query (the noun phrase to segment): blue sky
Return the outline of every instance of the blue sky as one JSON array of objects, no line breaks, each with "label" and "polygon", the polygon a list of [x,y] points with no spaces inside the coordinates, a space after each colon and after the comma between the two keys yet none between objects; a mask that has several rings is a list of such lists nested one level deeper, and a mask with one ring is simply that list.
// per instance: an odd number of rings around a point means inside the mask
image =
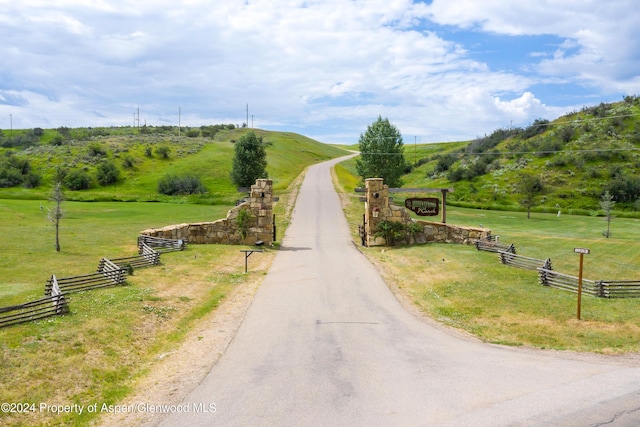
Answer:
[{"label": "blue sky", "polygon": [[243,124],[249,103],[249,124],[259,128],[297,132],[327,143],[355,143],[367,126],[381,114],[397,126],[407,142],[431,142],[473,139],[503,127],[525,126],[538,118],[553,119],[570,111],[640,93],[640,9],[633,0],[540,0],[522,3],[508,0],[227,0],[223,2],[204,0],[91,0],[0,0],[0,129],[32,127],[130,126],[139,107],[141,123],[152,125],[177,125],[179,108],[183,126],[223,123]]}]

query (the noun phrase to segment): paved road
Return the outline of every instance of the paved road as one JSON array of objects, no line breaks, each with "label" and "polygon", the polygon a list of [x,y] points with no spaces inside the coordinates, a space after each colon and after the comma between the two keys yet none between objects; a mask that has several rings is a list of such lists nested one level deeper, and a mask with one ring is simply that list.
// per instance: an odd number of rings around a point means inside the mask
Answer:
[{"label": "paved road", "polygon": [[330,178],[332,161],[311,167],[302,186],[283,245],[229,348],[209,374],[182,404],[189,412],[172,414],[162,421],[161,426],[398,426],[439,425],[462,426],[536,425],[544,426],[640,425],[640,366],[613,358],[517,349],[483,344],[409,314],[394,297],[373,267],[351,242],[350,234]]}]

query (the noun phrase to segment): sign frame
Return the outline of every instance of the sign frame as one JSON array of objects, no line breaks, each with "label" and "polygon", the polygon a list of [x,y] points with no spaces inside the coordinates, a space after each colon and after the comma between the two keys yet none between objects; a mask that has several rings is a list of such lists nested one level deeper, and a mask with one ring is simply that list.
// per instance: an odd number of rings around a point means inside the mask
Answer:
[{"label": "sign frame", "polygon": [[416,197],[411,198],[407,198],[405,201],[405,207],[419,216],[435,216],[439,215],[440,211],[440,202],[439,198],[432,197],[424,198]]}]

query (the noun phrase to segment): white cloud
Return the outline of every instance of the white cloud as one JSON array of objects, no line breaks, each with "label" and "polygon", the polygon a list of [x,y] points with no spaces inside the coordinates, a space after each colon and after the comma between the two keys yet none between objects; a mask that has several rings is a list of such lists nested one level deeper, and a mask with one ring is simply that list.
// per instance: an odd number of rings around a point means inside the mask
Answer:
[{"label": "white cloud", "polygon": [[555,35],[566,40],[558,48],[553,57],[544,59],[540,64],[539,70],[544,75],[569,77],[605,90],[638,90],[637,77],[640,61],[640,10],[635,2],[628,0],[612,0],[605,2],[594,0],[548,0],[532,2],[514,2],[502,0],[490,0],[479,2],[472,0],[435,0],[427,7],[429,17],[440,24],[457,26],[513,36],[528,35]]},{"label": "white cloud", "polygon": [[[632,90],[638,81],[637,13],[630,3],[621,11],[623,2],[555,2],[517,3],[504,1],[434,0],[431,5],[404,0],[232,0],[223,2],[151,0],[93,1],[68,0],[11,2],[0,0],[0,57],[0,92],[13,94],[0,104],[0,115],[18,117],[25,126],[89,126],[130,124],[133,111],[139,106],[149,124],[176,123],[179,106],[188,125],[198,125],[225,121],[244,122],[247,101],[257,126],[294,130],[328,142],[356,140],[365,127],[379,115],[387,116],[404,132],[421,136],[421,141],[467,139],[517,121],[525,122],[560,111],[539,98],[530,86],[546,82],[579,80],[604,90]],[[424,21],[427,17],[437,23],[499,34],[554,34],[566,41],[552,50],[530,52],[538,67],[522,75],[497,71],[469,54],[468,47],[445,39]]]}]

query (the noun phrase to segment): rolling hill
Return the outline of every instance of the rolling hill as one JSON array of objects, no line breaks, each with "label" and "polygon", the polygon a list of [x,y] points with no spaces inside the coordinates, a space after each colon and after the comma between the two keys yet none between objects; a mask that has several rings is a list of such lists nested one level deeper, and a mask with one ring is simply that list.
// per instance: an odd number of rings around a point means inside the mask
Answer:
[{"label": "rolling hill", "polygon": [[519,178],[525,174],[532,174],[541,178],[543,189],[537,201],[537,210],[552,212],[559,210],[577,213],[596,213],[600,208],[599,200],[607,189],[614,197],[617,211],[636,212],[640,209],[640,97],[626,97],[622,102],[586,107],[551,121],[540,119],[527,128],[498,129],[489,135],[467,142],[405,146],[405,157],[411,165],[404,179],[405,187],[449,187],[455,189],[448,200],[461,206],[498,209],[519,209],[520,194],[518,188]]},{"label": "rolling hill", "polygon": [[[208,204],[233,204],[238,194],[229,177],[234,152],[233,143],[250,130],[263,137],[263,142],[266,146],[269,176],[274,182],[274,190],[283,190],[308,165],[344,154],[344,150],[294,133],[235,128],[230,124],[181,129],[180,136],[176,127],[48,129],[38,129],[9,132],[5,130],[0,138],[0,198],[31,199],[46,199],[60,174],[82,173],[89,178],[89,188],[76,191],[65,189],[65,195],[68,200],[85,201],[175,201]],[[195,174],[208,190],[204,195],[166,196],[157,192],[158,181],[165,175]],[[119,177],[115,183],[102,186],[96,178],[100,165],[111,164],[118,170]],[[20,172],[26,179],[18,183]]]}]

